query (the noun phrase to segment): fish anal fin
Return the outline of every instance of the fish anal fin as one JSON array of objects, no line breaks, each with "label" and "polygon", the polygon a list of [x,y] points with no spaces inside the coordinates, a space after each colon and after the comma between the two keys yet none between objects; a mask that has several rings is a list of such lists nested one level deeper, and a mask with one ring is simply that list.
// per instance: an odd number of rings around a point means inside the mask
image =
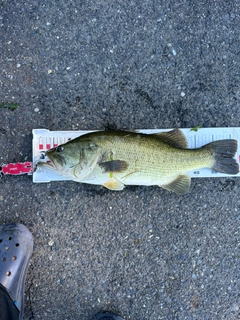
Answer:
[{"label": "fish anal fin", "polygon": [[122,160],[110,160],[112,161],[107,161],[99,163],[99,166],[103,168],[105,172],[113,172],[111,173],[118,172],[124,172],[128,167],[128,163],[126,161]]},{"label": "fish anal fin", "polygon": [[183,194],[188,192],[190,187],[191,182],[191,178],[187,175],[179,175],[177,178],[168,184],[166,185],[162,185],[161,187],[167,190],[174,192],[178,194]]},{"label": "fish anal fin", "polygon": [[178,148],[187,149],[188,147],[188,143],[185,136],[182,132],[182,131],[178,129],[173,129],[175,130],[171,130],[171,131],[152,134],[152,136],[154,136],[162,141],[170,144]]},{"label": "fish anal fin", "polygon": [[113,178],[107,181],[103,184],[106,188],[111,190],[120,191],[124,189],[124,184],[120,181],[116,179]]}]

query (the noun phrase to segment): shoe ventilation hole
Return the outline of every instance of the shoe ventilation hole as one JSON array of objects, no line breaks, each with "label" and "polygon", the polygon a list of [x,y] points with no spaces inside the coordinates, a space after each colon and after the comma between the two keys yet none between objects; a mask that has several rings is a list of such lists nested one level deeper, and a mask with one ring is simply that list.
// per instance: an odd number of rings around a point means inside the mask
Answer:
[{"label": "shoe ventilation hole", "polygon": [[9,237],[8,240],[12,240],[12,237]]},{"label": "shoe ventilation hole", "polygon": [[11,274],[10,270],[9,272],[8,270],[6,273],[6,276],[10,276]]},{"label": "shoe ventilation hole", "polygon": [[0,244],[2,241],[2,239],[0,239]]},{"label": "shoe ventilation hole", "polygon": [[5,247],[5,250],[8,251],[9,249],[9,247]]},{"label": "shoe ventilation hole", "polygon": [[6,257],[4,257],[3,256],[2,261],[6,261]]},{"label": "shoe ventilation hole", "polygon": [[12,259],[14,261],[18,258],[15,256],[13,256]]},{"label": "shoe ventilation hole", "polygon": [[19,245],[19,243],[16,243],[15,246],[18,247]]}]

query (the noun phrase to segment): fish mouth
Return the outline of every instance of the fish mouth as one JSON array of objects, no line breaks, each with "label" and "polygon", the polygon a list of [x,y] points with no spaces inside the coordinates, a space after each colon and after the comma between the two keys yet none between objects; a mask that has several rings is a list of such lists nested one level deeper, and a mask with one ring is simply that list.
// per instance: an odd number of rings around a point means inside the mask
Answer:
[{"label": "fish mouth", "polygon": [[47,163],[50,165],[55,169],[57,169],[57,165],[61,165],[59,166],[64,167],[66,164],[66,162],[64,158],[59,154],[53,154],[46,152],[46,156],[49,158],[50,162],[51,163]]}]

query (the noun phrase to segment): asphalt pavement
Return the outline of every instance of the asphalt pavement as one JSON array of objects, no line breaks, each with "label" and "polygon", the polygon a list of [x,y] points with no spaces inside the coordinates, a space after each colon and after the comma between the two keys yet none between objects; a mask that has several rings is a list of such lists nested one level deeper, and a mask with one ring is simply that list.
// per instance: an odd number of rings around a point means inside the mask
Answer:
[{"label": "asphalt pavement", "polygon": [[[0,4],[1,47],[0,60],[0,116],[0,163],[32,160],[32,129],[41,128],[52,130],[98,130],[106,128],[133,129],[208,127],[239,127],[240,79],[240,0],[194,1],[119,0],[79,1],[54,0],[10,1],[3,0]],[[30,176],[4,176],[0,182],[0,223],[19,222],[25,224],[34,235],[34,249],[26,280],[24,319],[59,320],[89,320],[100,310],[112,311],[129,320],[185,319],[190,320],[240,320],[240,266],[239,262],[240,178],[193,179],[190,192],[185,195],[177,195],[157,187],[127,187],[121,192],[113,192],[102,187],[66,181],[35,185]]]}]

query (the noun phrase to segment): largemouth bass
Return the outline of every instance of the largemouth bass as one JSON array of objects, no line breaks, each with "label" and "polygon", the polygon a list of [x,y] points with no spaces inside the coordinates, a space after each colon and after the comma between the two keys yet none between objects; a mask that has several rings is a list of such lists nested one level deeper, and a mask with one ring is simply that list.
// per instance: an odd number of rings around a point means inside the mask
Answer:
[{"label": "largemouth bass", "polygon": [[61,175],[75,181],[92,184],[102,185],[111,190],[122,190],[125,185],[143,185],[147,186],[156,185],[168,190],[178,193],[185,193],[189,190],[191,179],[187,174],[188,171],[195,170],[202,168],[209,168],[217,172],[221,172],[229,174],[238,174],[239,170],[239,166],[234,158],[237,148],[237,141],[232,139],[221,140],[213,142],[196,149],[188,149],[186,138],[180,130],[174,129],[173,131],[156,134],[146,134],[134,132],[120,131],[102,131],[86,134],[46,151],[46,155],[51,162],[39,165],[47,166]]}]

